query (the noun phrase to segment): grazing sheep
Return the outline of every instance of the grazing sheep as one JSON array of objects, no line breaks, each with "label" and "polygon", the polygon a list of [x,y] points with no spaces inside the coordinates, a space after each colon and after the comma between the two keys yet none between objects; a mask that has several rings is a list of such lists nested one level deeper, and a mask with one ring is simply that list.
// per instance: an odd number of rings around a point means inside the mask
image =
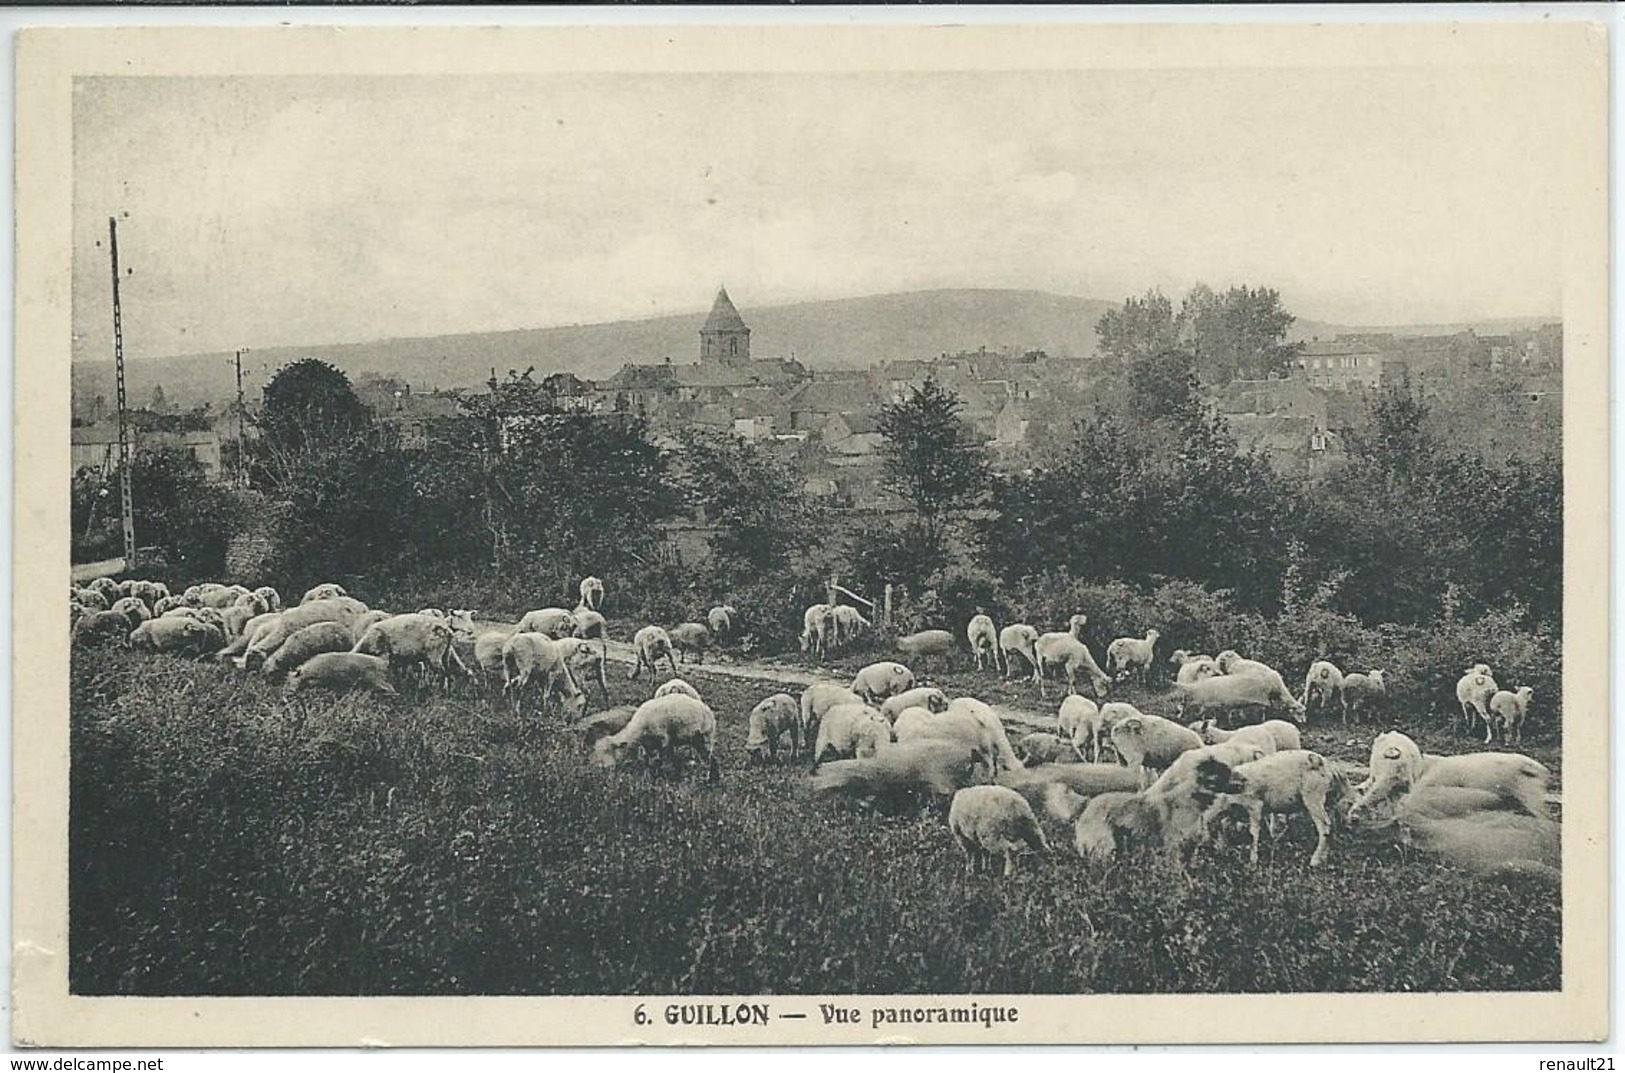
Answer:
[{"label": "grazing sheep", "polygon": [[576,621],[575,636],[585,639],[597,639],[602,640],[607,638],[607,622],[601,614],[582,605],[577,607],[571,612]]},{"label": "grazing sheep", "polygon": [[1526,719],[1528,706],[1532,698],[1533,691],[1531,687],[1523,686],[1514,693],[1501,689],[1491,699],[1489,706],[1492,716],[1501,723],[1503,741],[1521,743],[1521,730]]},{"label": "grazing sheep", "polygon": [[1204,717],[1207,713],[1246,712],[1263,713],[1277,707],[1284,708],[1296,722],[1303,722],[1303,707],[1281,682],[1250,675],[1221,675],[1188,683],[1176,683],[1175,688],[1179,701],[1179,710],[1181,718]]},{"label": "grazing sheep", "polygon": [[110,642],[120,645],[126,645],[133,626],[126,614],[109,610],[89,612],[74,625],[72,631],[72,643],[78,645],[98,645]]},{"label": "grazing sheep", "polygon": [[579,586],[579,601],[581,605],[595,612],[600,611],[605,590],[603,582],[595,576],[588,576],[583,579]]},{"label": "grazing sheep", "polygon": [[88,584],[87,588],[99,592],[109,606],[123,595],[120,591],[118,583],[109,577],[96,578]]},{"label": "grazing sheep", "polygon": [[1003,856],[1005,877],[1015,873],[1017,856],[1026,847],[1041,855],[1049,854],[1049,845],[1028,802],[1016,791],[997,785],[965,787],[954,794],[949,811],[949,828],[965,857],[968,870],[978,872],[986,870],[995,858]]},{"label": "grazing sheep", "polygon": [[575,634],[578,624],[572,612],[562,608],[550,607],[529,611],[521,618],[518,625],[518,632],[530,632],[542,634],[553,640],[558,640]]},{"label": "grazing sheep", "polygon": [[1345,676],[1332,662],[1320,659],[1311,665],[1306,675],[1304,691],[1301,700],[1306,712],[1312,707],[1323,714],[1335,700],[1341,712],[1343,725],[1347,725],[1348,719],[1347,699],[1344,693]]},{"label": "grazing sheep", "polygon": [[999,656],[998,631],[991,617],[983,613],[979,613],[970,619],[967,627],[966,634],[975,662],[976,669],[981,672],[989,663],[995,671],[1000,671]]},{"label": "grazing sheep", "polygon": [[839,704],[863,704],[864,699],[851,690],[833,683],[816,683],[804,689],[800,698],[799,733],[800,737],[798,753],[810,751],[813,746],[823,714],[831,708]]},{"label": "grazing sheep", "polygon": [[952,700],[944,715],[967,714],[977,720],[991,738],[995,751],[996,762],[993,769],[995,773],[1002,770],[1019,770],[1024,766],[1011,747],[1002,722],[991,707],[978,699],[969,697],[960,697]]},{"label": "grazing sheep", "polygon": [[1216,676],[1220,673],[1216,662],[1212,657],[1204,655],[1193,655],[1180,648],[1170,656],[1170,661],[1180,668],[1176,673],[1176,683],[1185,684]]},{"label": "grazing sheep", "polygon": [[1200,748],[1205,744],[1197,733],[1168,719],[1138,712],[1115,723],[1109,733],[1113,746],[1128,766],[1136,771],[1142,788],[1149,784],[1149,770],[1165,770],[1184,752]]},{"label": "grazing sheep", "polygon": [[1309,862],[1312,868],[1323,864],[1328,851],[1331,829],[1328,801],[1342,795],[1343,785],[1340,775],[1319,753],[1298,749],[1277,752],[1233,767],[1233,777],[1243,786],[1240,791],[1220,796],[1204,815],[1204,824],[1233,804],[1247,811],[1251,843],[1250,862],[1258,864],[1262,817],[1266,815],[1290,815],[1301,812],[1309,816],[1318,833],[1317,845]]},{"label": "grazing sheep", "polygon": [[1013,676],[1015,670],[1010,658],[1013,653],[1021,656],[1026,661],[1026,670],[1036,673],[1038,665],[1035,647],[1040,634],[1036,628],[1027,624],[1020,623],[1007,626],[1000,631],[998,641],[999,652],[1004,666],[1004,676],[1007,680]]},{"label": "grazing sheep", "polygon": [[837,648],[849,645],[871,627],[871,623],[856,608],[849,605],[836,604],[831,606],[832,640]]},{"label": "grazing sheep", "polygon": [[997,783],[1020,792],[1035,812],[1045,814],[1059,822],[1073,822],[1089,798],[1108,792],[1134,792],[1138,786],[1135,772],[1116,764],[1064,763],[1039,765],[1018,770],[998,773]]},{"label": "grazing sheep", "polygon": [[1058,734],[1064,740],[1070,742],[1078,758],[1090,762],[1099,761],[1100,740],[1104,732],[1100,719],[1100,709],[1096,702],[1080,695],[1069,695],[1062,700],[1057,716]]},{"label": "grazing sheep", "polygon": [[347,604],[337,599],[319,599],[284,611],[257,633],[243,651],[239,664],[243,669],[254,670],[294,632],[306,626],[325,621],[337,622],[351,627],[358,614]]},{"label": "grazing sheep", "polygon": [[589,683],[595,681],[599,684],[606,708],[610,706],[606,673],[607,653],[603,643],[596,644],[580,638],[567,638],[558,643],[572,674]]},{"label": "grazing sheep", "polygon": [[990,773],[996,773],[999,768],[1000,741],[1008,749],[1002,730],[996,734],[972,713],[964,710],[933,714],[922,708],[910,708],[900,714],[893,730],[898,745],[928,741],[947,741],[954,742],[967,749],[980,759]]},{"label": "grazing sheep", "polygon": [[539,633],[517,632],[504,641],[502,652],[504,679],[503,691],[510,696],[516,714],[521,712],[524,694],[536,682],[541,690],[541,712],[545,714],[549,699],[555,696],[559,698],[561,712],[567,720],[580,718],[585,709],[585,696],[573,678],[559,643]]},{"label": "grazing sheep", "polygon": [[805,653],[811,653],[821,662],[826,658],[835,630],[835,621],[833,608],[827,604],[820,603],[808,606],[804,612],[804,628],[799,638],[801,651]]},{"label": "grazing sheep", "polygon": [[687,695],[697,700],[703,700],[697,689],[691,684],[682,678],[673,678],[664,683],[655,690],[653,696],[658,697],[675,694]]},{"label": "grazing sheep", "polygon": [[694,749],[707,764],[709,781],[716,783],[720,777],[720,769],[715,752],[716,722],[713,712],[702,702],[680,693],[644,701],[621,732],[600,739],[594,747],[594,759],[602,766],[615,767],[623,763],[631,746],[639,746],[646,756],[657,760],[663,754],[676,772],[680,763],[679,748],[686,746]]},{"label": "grazing sheep", "polygon": [[130,629],[134,629],[152,617],[150,611],[145,602],[135,596],[126,596],[114,601],[109,610],[115,613],[122,615],[127,619]]},{"label": "grazing sheep", "polygon": [[390,612],[379,610],[369,610],[355,617],[351,625],[351,629],[354,642],[359,642],[369,629],[374,625],[390,617]]},{"label": "grazing sheep", "polygon": [[950,700],[939,687],[923,686],[907,690],[887,698],[878,707],[894,724],[901,712],[912,707],[922,707],[931,713],[939,713],[947,709]]},{"label": "grazing sheep", "polygon": [[923,662],[931,658],[947,659],[953,652],[953,637],[949,631],[937,629],[922,631],[899,638],[896,644],[897,649],[914,660]]},{"label": "grazing sheep", "polygon": [[637,709],[637,705],[624,705],[611,708],[586,718],[575,724],[574,729],[581,735],[584,748],[590,753],[594,751],[599,740],[621,732],[629,724]]},{"label": "grazing sheep", "polygon": [[707,613],[706,623],[711,633],[718,638],[723,638],[732,634],[734,620],[737,615],[737,609],[730,605],[713,606]]},{"label": "grazing sheep", "polygon": [[1386,689],[1383,670],[1375,669],[1365,673],[1352,672],[1344,677],[1342,693],[1346,715],[1355,715],[1368,708],[1376,708],[1386,696]]},{"label": "grazing sheep", "polygon": [[780,740],[787,731],[790,737],[792,759],[797,755],[797,730],[799,718],[799,706],[796,699],[785,693],[775,693],[758,703],[750,712],[748,718],[747,757],[754,761],[768,759],[777,763]]},{"label": "grazing sheep", "polygon": [[860,799],[896,801],[951,797],[958,790],[978,783],[985,771],[985,759],[973,748],[953,740],[929,739],[900,743],[866,758],[831,761],[821,766],[811,782],[812,791],[819,796],[841,795]]},{"label": "grazing sheep", "polygon": [[1047,633],[1040,636],[1034,644],[1035,662],[1033,679],[1039,686],[1041,698],[1045,698],[1044,681],[1051,669],[1058,668],[1065,672],[1069,695],[1077,692],[1075,678],[1080,667],[1088,674],[1097,697],[1105,697],[1109,691],[1108,679],[1098,666],[1082,639],[1082,632],[1087,620],[1086,615],[1078,614],[1070,619],[1068,633]]},{"label": "grazing sheep", "polygon": [[677,669],[673,649],[672,639],[662,627],[652,625],[643,627],[635,633],[633,639],[636,661],[628,679],[636,679],[641,671],[647,668],[651,675],[657,674],[657,660],[663,656],[667,659],[673,677],[677,677]]},{"label": "grazing sheep", "polygon": [[453,668],[465,676],[471,673],[461,662],[452,647],[452,630],[446,621],[419,613],[392,616],[370,626],[355,644],[352,651],[386,658],[394,670],[412,666],[421,667],[426,671],[438,671],[443,684],[449,684]]},{"label": "grazing sheep", "polygon": [[1161,634],[1157,629],[1148,629],[1144,638],[1123,637],[1113,640],[1107,648],[1107,673],[1119,681],[1133,674],[1143,686],[1147,681],[1155,658],[1155,645]]},{"label": "grazing sheep", "polygon": [[1058,763],[1069,757],[1072,753],[1071,743],[1065,741],[1055,734],[1047,732],[1035,732],[1023,736],[1017,743],[1014,749],[1015,754],[1025,765],[1037,765]]},{"label": "grazing sheep", "polygon": [[317,655],[288,673],[284,690],[290,695],[313,689],[341,692],[361,690],[387,695],[396,695],[397,691],[389,676],[387,661],[378,657],[352,652],[330,652]]},{"label": "grazing sheep", "polygon": [[866,704],[843,704],[834,706],[822,715],[812,755],[812,769],[816,771],[820,763],[832,754],[834,759],[870,757],[893,742],[891,722],[876,709]]},{"label": "grazing sheep", "polygon": [[[282,612],[270,612],[250,619],[216,655],[216,659],[223,661],[243,655],[249,646],[266,629],[271,627],[280,620]],[[170,609],[163,617],[186,615],[190,616],[196,609],[184,606]]]},{"label": "grazing sheep", "polygon": [[130,647],[138,651],[149,651],[194,656],[201,656],[213,651],[216,634],[207,624],[195,619],[182,617],[168,618],[159,617],[141,622],[128,636]]},{"label": "grazing sheep", "polygon": [[110,609],[111,603],[101,591],[92,588],[75,589],[73,598],[76,603],[90,611],[101,611]]},{"label": "grazing sheep", "polygon": [[334,583],[325,583],[313,587],[304,594],[300,601],[301,605],[321,600],[345,597],[349,595],[343,587]]},{"label": "grazing sheep", "polygon": [[1220,675],[1228,676],[1255,677],[1278,686],[1281,692],[1291,696],[1281,675],[1272,668],[1262,662],[1241,657],[1235,650],[1224,650],[1215,659]]},{"label": "grazing sheep", "polygon": [[261,586],[252,592],[264,601],[269,611],[279,611],[283,609],[283,602],[277,590],[270,586]]},{"label": "grazing sheep", "polygon": [[678,654],[679,662],[703,663],[703,654],[710,645],[712,638],[711,632],[706,625],[696,622],[685,622],[670,628],[668,632],[673,647]]},{"label": "grazing sheep", "polygon": [[877,704],[884,700],[914,687],[915,681],[913,673],[904,664],[882,661],[865,666],[858,672],[849,688],[870,704]]},{"label": "grazing sheep", "polygon": [[1209,744],[1219,744],[1231,741],[1255,741],[1269,752],[1302,749],[1301,733],[1296,726],[1286,721],[1273,719],[1232,730],[1223,730],[1212,719],[1198,721],[1189,725]]},{"label": "grazing sheep", "polygon": [[1474,669],[1457,682],[1456,695],[1461,708],[1463,730],[1468,733],[1475,731],[1478,720],[1483,720],[1485,728],[1485,744],[1490,743],[1494,735],[1488,704],[1499,689],[1493,678],[1488,673]]},{"label": "grazing sheep", "polygon": [[352,651],[354,642],[350,629],[342,624],[333,622],[321,622],[300,629],[292,634],[273,652],[268,656],[260,668],[261,674],[273,680],[294,670],[315,656],[323,653]]},{"label": "grazing sheep", "polygon": [[481,631],[473,640],[470,665],[476,670],[483,685],[488,689],[498,686],[502,683],[504,676],[502,649],[508,639],[517,633],[516,627],[500,626]]},{"label": "grazing sheep", "polygon": [[1186,857],[1202,833],[1202,817],[1219,795],[1240,792],[1245,785],[1235,777],[1230,766],[1212,755],[1203,755],[1192,762],[1173,766],[1147,789],[1137,792],[1104,792],[1089,800],[1076,820],[1074,831],[1076,849],[1082,857],[1108,857],[1142,848],[1159,848],[1179,858]]}]

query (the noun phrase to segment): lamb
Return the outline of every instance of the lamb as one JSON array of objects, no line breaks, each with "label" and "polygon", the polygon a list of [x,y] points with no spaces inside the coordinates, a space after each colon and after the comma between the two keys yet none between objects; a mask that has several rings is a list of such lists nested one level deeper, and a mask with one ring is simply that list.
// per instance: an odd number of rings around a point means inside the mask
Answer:
[{"label": "lamb", "polygon": [[812,748],[823,714],[831,708],[839,704],[862,704],[865,700],[850,689],[831,683],[816,683],[807,687],[801,694],[799,721],[800,739],[798,753]]},{"label": "lamb", "polygon": [[1005,863],[1003,874],[1006,878],[1015,872],[1017,854],[1027,847],[1041,855],[1049,854],[1049,845],[1027,801],[1016,791],[997,785],[965,787],[954,794],[949,811],[949,827],[966,860],[967,868],[973,871],[984,871],[996,857],[1002,856]]},{"label": "lamb", "polygon": [[1318,752],[1290,748],[1235,766],[1233,775],[1243,789],[1219,797],[1204,816],[1204,822],[1233,804],[1247,811],[1251,841],[1250,862],[1258,864],[1262,815],[1289,815],[1299,812],[1307,813],[1318,832],[1317,844],[1309,862],[1311,867],[1318,867],[1324,863],[1328,851],[1331,828],[1327,802],[1342,794],[1343,783],[1336,771]]},{"label": "lamb", "polygon": [[1058,763],[1072,753],[1072,745],[1055,734],[1046,732],[1036,732],[1025,735],[1017,743],[1014,750],[1016,756],[1026,765],[1037,765]]},{"label": "lamb", "polygon": [[1075,679],[1080,667],[1089,675],[1097,697],[1105,697],[1109,691],[1108,680],[1096,663],[1082,639],[1082,630],[1088,619],[1084,614],[1072,615],[1067,633],[1047,633],[1040,636],[1034,644],[1035,662],[1033,679],[1039,686],[1041,699],[1047,696],[1044,690],[1044,680],[1051,668],[1059,668],[1065,671],[1069,695],[1077,693]]},{"label": "lamb", "polygon": [[1006,626],[1000,631],[998,645],[1005,671],[1004,676],[1007,680],[1014,675],[1014,667],[1010,659],[1012,653],[1020,655],[1026,662],[1027,668],[1036,673],[1037,668],[1036,643],[1039,637],[1039,631],[1031,625],[1019,623]]},{"label": "lamb", "polygon": [[856,608],[849,605],[831,604],[831,616],[833,635],[833,642],[838,648],[849,644],[870,628],[871,624]]},{"label": "lamb", "polygon": [[143,621],[128,634],[129,646],[136,650],[199,656],[213,651],[216,634],[208,625],[196,619],[180,617],[172,618],[159,617]]},{"label": "lamb", "polygon": [[826,658],[835,628],[833,609],[830,605],[820,603],[811,605],[804,612],[804,627],[799,639],[801,651],[805,653],[811,652],[821,662]]},{"label": "lamb", "polygon": [[822,715],[812,755],[812,770],[816,772],[820,763],[832,754],[835,759],[869,757],[890,745],[893,740],[891,723],[877,710],[866,704],[841,704],[831,708]]},{"label": "lamb", "polygon": [[737,615],[737,610],[731,605],[726,605],[713,606],[708,612],[706,622],[711,633],[719,639],[732,634],[734,619]]},{"label": "lamb", "polygon": [[412,665],[438,671],[443,683],[449,683],[453,665],[463,676],[472,673],[460,661],[451,647],[452,630],[446,622],[420,613],[413,613],[389,617],[370,626],[354,646],[352,651],[387,658],[393,670]]},{"label": "lamb", "polygon": [[991,617],[980,612],[971,618],[967,626],[966,635],[975,660],[976,670],[981,671],[989,662],[995,671],[1000,670],[999,661],[999,634]]},{"label": "lamb", "polygon": [[1161,771],[1167,768],[1184,752],[1202,747],[1204,743],[1197,733],[1170,720],[1157,716],[1138,713],[1116,722],[1109,733],[1114,747],[1127,765],[1136,771],[1142,788],[1149,784],[1148,772],[1153,769]]},{"label": "lamb", "polygon": [[775,693],[758,703],[749,713],[748,720],[747,756],[754,761],[769,759],[777,763],[780,740],[785,733],[789,733],[792,759],[796,756],[799,707],[796,699],[785,693]]},{"label": "lamb", "polygon": [[585,639],[597,639],[601,640],[607,638],[607,624],[603,615],[582,605],[575,608],[571,613],[576,621],[575,636]]},{"label": "lamb", "polygon": [[1345,678],[1340,669],[1328,660],[1318,660],[1311,665],[1306,675],[1304,691],[1301,700],[1307,714],[1311,706],[1323,713],[1335,700],[1342,714],[1342,722],[1346,727],[1348,720],[1348,710],[1344,687]]},{"label": "lamb", "polygon": [[1287,750],[1297,750],[1302,748],[1301,734],[1296,726],[1286,721],[1273,719],[1257,724],[1247,725],[1235,730],[1223,730],[1212,720],[1200,720],[1189,725],[1199,734],[1207,744],[1219,744],[1231,741],[1255,741],[1269,753]]},{"label": "lamb", "polygon": [[261,673],[268,678],[274,679],[287,674],[320,653],[352,651],[355,643],[350,629],[340,623],[320,622],[300,629],[289,636],[280,647],[270,654],[260,668]]},{"label": "lamb", "polygon": [[1174,651],[1169,660],[1180,668],[1176,673],[1176,682],[1186,684],[1220,674],[1216,661],[1212,657],[1204,655],[1193,655],[1182,649]]},{"label": "lamb", "polygon": [[678,654],[679,662],[689,662],[692,655],[692,662],[703,663],[703,654],[710,645],[712,638],[710,629],[706,625],[696,622],[686,622],[672,627],[668,632],[673,647]]},{"label": "lamb", "polygon": [[521,709],[523,695],[535,681],[542,691],[542,713],[546,711],[548,700],[555,695],[559,697],[561,710],[567,719],[578,719],[585,711],[585,696],[574,680],[558,643],[539,633],[517,632],[504,641],[502,652],[504,675],[503,691],[511,697],[516,715]]},{"label": "lamb", "polygon": [[674,694],[679,694],[689,696],[697,700],[703,700],[698,691],[693,685],[681,678],[673,678],[657,688],[654,693],[654,698]]},{"label": "lamb", "polygon": [[676,663],[673,653],[672,639],[662,627],[650,625],[642,628],[636,632],[633,639],[636,661],[628,679],[635,679],[644,668],[648,669],[651,675],[657,672],[657,661],[662,656],[666,657],[673,676],[677,675]]},{"label": "lamb", "polygon": [[584,682],[598,681],[606,708],[610,705],[607,683],[606,664],[608,657],[603,643],[595,644],[581,638],[570,638],[557,642],[573,675],[579,675]]},{"label": "lamb", "polygon": [[330,652],[317,655],[288,673],[284,690],[289,696],[311,689],[318,689],[342,692],[361,690],[387,695],[396,695],[397,691],[389,676],[387,661],[378,657],[352,652]]},{"label": "lamb", "polygon": [[518,632],[529,632],[542,634],[553,640],[558,640],[570,636],[576,631],[578,624],[572,613],[562,608],[550,607],[529,611],[521,618],[518,625]]},{"label": "lamb", "polygon": [[605,589],[602,581],[594,576],[586,576],[579,585],[579,601],[581,605],[595,612],[600,611]]},{"label": "lamb", "polygon": [[1303,723],[1303,707],[1278,679],[1272,680],[1247,674],[1226,674],[1189,683],[1176,683],[1175,688],[1179,698],[1179,710],[1182,718],[1201,717],[1208,713],[1221,713],[1237,711],[1267,711],[1281,706],[1299,723]]},{"label": "lamb", "polygon": [[122,615],[127,619],[130,629],[134,629],[152,617],[150,611],[145,603],[137,597],[127,596],[116,600],[111,606],[109,610],[115,613]]},{"label": "lamb", "polygon": [[861,669],[854,678],[849,689],[870,704],[877,704],[884,700],[914,687],[915,681],[913,673],[903,664],[883,661],[868,665]]},{"label": "lamb", "polygon": [[948,630],[933,629],[918,632],[899,638],[895,644],[898,649],[913,660],[922,662],[932,658],[947,659],[953,652],[953,636]]},{"label": "lamb", "polygon": [[1342,693],[1346,713],[1355,714],[1369,707],[1374,708],[1380,704],[1386,695],[1386,689],[1383,670],[1375,669],[1364,674],[1356,672],[1344,676]]},{"label": "lamb", "polygon": [[995,754],[994,772],[1005,770],[1019,770],[1024,766],[1011,747],[1002,722],[991,707],[978,699],[967,697],[953,699],[943,715],[948,716],[960,713],[967,714],[978,721],[991,739]]},{"label": "lamb", "polygon": [[887,698],[878,707],[894,724],[901,712],[909,708],[919,706],[931,713],[939,713],[947,709],[950,700],[940,688],[929,686],[923,686],[910,689]]},{"label": "lamb", "polygon": [[1201,755],[1192,762],[1175,765],[1148,788],[1137,793],[1105,792],[1089,800],[1076,820],[1074,831],[1076,849],[1081,857],[1109,857],[1143,846],[1160,848],[1183,859],[1202,833],[1202,817],[1219,795],[1240,792],[1245,785],[1235,777],[1230,766],[1212,755]]},{"label": "lamb", "polygon": [[716,721],[713,712],[702,702],[679,693],[643,702],[620,732],[600,739],[594,747],[594,758],[601,766],[616,767],[622,763],[631,746],[640,746],[646,756],[657,757],[663,753],[674,767],[679,763],[678,748],[685,746],[693,748],[707,764],[709,782],[716,783],[721,775],[715,751]]},{"label": "lamb", "polygon": [[1161,637],[1157,629],[1148,629],[1144,639],[1125,637],[1114,639],[1107,648],[1107,672],[1119,681],[1134,674],[1142,685],[1146,683],[1154,662],[1156,641]]},{"label": "lamb", "polygon": [[[1058,734],[1061,739],[1070,742],[1075,753],[1079,759],[1091,762],[1099,761],[1100,740],[1104,732],[1100,719],[1100,708],[1093,700],[1079,695],[1069,695],[1062,700],[1057,717]],[[1086,742],[1089,749],[1083,748]]]},{"label": "lamb", "polygon": [[335,583],[323,583],[315,586],[308,590],[301,599],[301,605],[311,603],[316,601],[348,596],[347,591],[341,586]]},{"label": "lamb", "polygon": [[1532,687],[1523,686],[1514,693],[1501,689],[1490,700],[1490,710],[1494,718],[1501,723],[1503,741],[1521,743],[1521,731],[1527,715],[1527,709],[1533,694]]},{"label": "lamb", "polygon": [[1485,744],[1493,740],[1493,727],[1488,705],[1499,688],[1490,674],[1475,668],[1457,682],[1456,696],[1461,707],[1463,729],[1469,733],[1475,731],[1477,721],[1481,719],[1485,727]]}]

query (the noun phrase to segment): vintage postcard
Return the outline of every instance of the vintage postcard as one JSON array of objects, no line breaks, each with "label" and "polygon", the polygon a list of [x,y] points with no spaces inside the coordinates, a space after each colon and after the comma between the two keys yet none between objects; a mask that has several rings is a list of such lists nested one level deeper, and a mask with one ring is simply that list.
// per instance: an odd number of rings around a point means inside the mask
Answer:
[{"label": "vintage postcard", "polygon": [[1608,1013],[1607,36],[1601,25],[1556,20],[1445,25],[644,26],[552,28],[28,29],[17,39],[14,1044],[73,1047],[1486,1041],[1602,1039]]}]

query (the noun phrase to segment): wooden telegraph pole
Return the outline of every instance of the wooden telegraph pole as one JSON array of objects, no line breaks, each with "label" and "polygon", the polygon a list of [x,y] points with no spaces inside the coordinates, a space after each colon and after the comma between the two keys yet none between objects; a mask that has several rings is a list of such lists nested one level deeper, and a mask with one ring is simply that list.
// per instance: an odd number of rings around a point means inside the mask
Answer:
[{"label": "wooden telegraph pole", "polygon": [[240,487],[247,487],[248,483],[244,431],[244,395],[242,375],[242,358],[247,348],[238,348],[235,352],[234,359],[236,379],[237,456],[237,482]]},{"label": "wooden telegraph pole", "polygon": [[126,375],[122,337],[119,266],[115,217],[109,217],[109,232],[112,282],[113,329],[116,373],[116,393],[118,424],[118,457],[120,472],[120,493],[125,566],[128,571],[135,567],[135,534],[133,522],[131,458],[127,416]]}]

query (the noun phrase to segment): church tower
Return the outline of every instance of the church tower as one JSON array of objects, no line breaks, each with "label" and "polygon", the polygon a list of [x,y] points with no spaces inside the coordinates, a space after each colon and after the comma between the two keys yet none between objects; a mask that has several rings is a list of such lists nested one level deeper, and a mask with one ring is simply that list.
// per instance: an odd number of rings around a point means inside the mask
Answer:
[{"label": "church tower", "polygon": [[750,363],[750,331],[723,287],[717,294],[712,310],[700,331],[702,365],[716,362],[731,366],[741,366]]}]

